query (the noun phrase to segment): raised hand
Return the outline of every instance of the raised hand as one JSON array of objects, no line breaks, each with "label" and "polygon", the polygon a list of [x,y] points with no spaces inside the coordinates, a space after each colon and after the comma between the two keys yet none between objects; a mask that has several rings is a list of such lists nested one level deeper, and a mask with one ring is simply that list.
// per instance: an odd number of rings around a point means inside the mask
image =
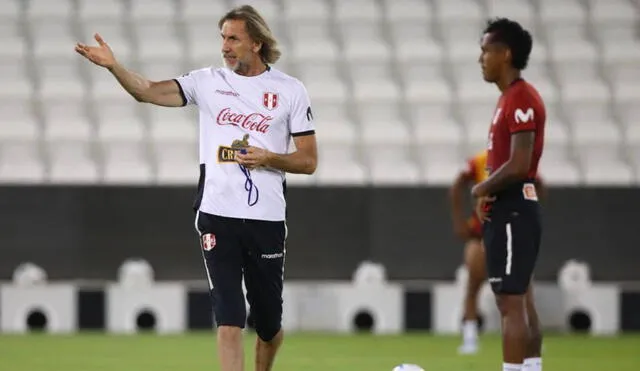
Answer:
[{"label": "raised hand", "polygon": [[100,35],[96,33],[94,36],[95,40],[98,42],[98,46],[89,46],[81,43],[77,43],[75,48],[76,52],[83,56],[95,64],[107,68],[112,68],[116,63],[114,55],[111,49],[108,44],[104,41]]}]

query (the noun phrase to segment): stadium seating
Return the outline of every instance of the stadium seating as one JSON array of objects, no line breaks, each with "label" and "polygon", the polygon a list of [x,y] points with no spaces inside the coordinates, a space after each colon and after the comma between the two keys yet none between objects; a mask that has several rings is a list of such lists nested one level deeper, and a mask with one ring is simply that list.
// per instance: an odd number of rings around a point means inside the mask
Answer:
[{"label": "stadium seating", "polygon": [[172,78],[192,69],[220,64],[217,20],[229,7],[248,2],[262,12],[280,41],[284,55],[276,67],[304,81],[312,99],[319,140],[320,162],[317,174],[311,177],[290,176],[291,184],[448,184],[468,156],[486,145],[486,132],[499,91],[482,81],[477,63],[479,35],[486,17],[511,16],[531,30],[535,42],[530,64],[524,75],[538,86],[548,106],[547,143],[540,170],[550,184],[640,184],[640,7],[632,0],[143,0],[0,0],[0,98],[0,183],[79,183],[194,184],[197,173],[197,112],[194,108],[170,109],[140,105],[130,98],[108,73],[82,60],[72,49],[76,41],[92,42],[93,33],[100,32],[126,66],[152,79]]}]

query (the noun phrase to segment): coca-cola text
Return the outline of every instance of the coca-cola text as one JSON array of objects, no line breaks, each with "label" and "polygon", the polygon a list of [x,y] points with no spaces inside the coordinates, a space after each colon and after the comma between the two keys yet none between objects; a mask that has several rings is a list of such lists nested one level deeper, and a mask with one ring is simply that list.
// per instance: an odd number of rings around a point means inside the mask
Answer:
[{"label": "coca-cola text", "polygon": [[274,118],[271,116],[266,116],[259,113],[243,114],[232,112],[230,108],[226,108],[221,110],[217,117],[217,125],[230,125],[239,126],[245,129],[262,133],[266,133],[270,126],[269,122]]}]

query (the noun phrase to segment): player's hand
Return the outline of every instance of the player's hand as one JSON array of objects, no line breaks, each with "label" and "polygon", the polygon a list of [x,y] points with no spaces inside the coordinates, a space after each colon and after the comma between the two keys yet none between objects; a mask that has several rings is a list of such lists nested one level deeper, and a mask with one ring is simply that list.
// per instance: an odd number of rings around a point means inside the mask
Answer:
[{"label": "player's hand", "polygon": [[245,167],[250,170],[260,167],[267,166],[269,160],[270,152],[266,149],[250,146],[243,151],[238,151],[236,156],[237,162]]},{"label": "player's hand", "polygon": [[476,214],[479,220],[483,222],[491,220],[488,210],[488,205],[496,200],[496,196],[483,196],[478,198],[477,197],[476,206]]},{"label": "player's hand", "polygon": [[76,52],[95,64],[109,69],[113,67],[116,63],[114,55],[111,49],[108,45],[97,32],[94,36],[95,40],[98,42],[98,46],[89,46],[81,43],[77,43],[75,49]]}]

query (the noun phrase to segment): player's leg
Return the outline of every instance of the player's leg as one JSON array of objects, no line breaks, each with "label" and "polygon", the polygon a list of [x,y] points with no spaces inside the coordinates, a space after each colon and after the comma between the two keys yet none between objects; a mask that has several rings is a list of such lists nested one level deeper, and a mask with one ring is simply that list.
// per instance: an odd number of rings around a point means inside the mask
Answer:
[{"label": "player's leg", "polygon": [[503,364],[505,371],[520,371],[524,362],[529,336],[529,330],[527,326],[525,317],[526,315],[524,300],[524,296],[517,294],[497,294],[496,298],[502,319]]},{"label": "player's leg", "polygon": [[[542,371],[542,344],[543,338],[538,314],[535,303],[533,286],[530,282],[526,296],[526,304],[530,336],[528,348],[523,369],[527,371]],[[537,209],[533,216],[535,223],[532,223],[532,227],[531,231],[533,236],[535,252],[533,256],[534,266],[538,256],[541,243],[542,233],[542,227],[540,211],[541,210]],[[530,281],[533,282],[533,274]]]},{"label": "player's leg", "polygon": [[507,213],[510,215],[492,215],[492,220],[486,229],[485,240],[485,245],[487,249],[487,265],[489,281],[496,296],[496,302],[502,318],[503,370],[507,371],[520,371],[527,353],[530,336],[527,322],[526,293],[537,257],[536,234],[537,220],[524,213]]},{"label": "player's leg", "polygon": [[466,243],[464,255],[464,260],[468,273],[468,278],[465,292],[464,303],[463,324],[462,329],[463,343],[458,352],[464,354],[469,354],[476,353],[478,348],[478,295],[483,283],[486,278],[485,257],[484,249],[480,239],[475,238],[470,240]]},{"label": "player's leg", "polygon": [[542,344],[542,335],[538,316],[535,304],[532,284],[530,284],[526,296],[526,307],[530,337],[524,362],[524,366],[523,370],[530,371],[542,371],[542,366],[541,352]]},{"label": "player's leg", "polygon": [[242,334],[246,319],[246,310],[242,287],[242,252],[240,242],[237,238],[234,229],[233,221],[225,218],[220,218],[209,214],[199,213],[197,224],[201,237],[202,250],[205,261],[205,268],[210,289],[213,308],[217,329],[217,340],[218,354],[222,371],[244,371],[244,358]]},{"label": "player's leg", "polygon": [[245,257],[245,283],[247,290],[247,297],[253,317],[257,335],[255,367],[255,371],[268,371],[272,369],[278,350],[283,341],[282,318],[282,300],[285,251],[285,227],[284,222],[266,222],[260,221],[250,223],[244,240],[249,252]]}]

